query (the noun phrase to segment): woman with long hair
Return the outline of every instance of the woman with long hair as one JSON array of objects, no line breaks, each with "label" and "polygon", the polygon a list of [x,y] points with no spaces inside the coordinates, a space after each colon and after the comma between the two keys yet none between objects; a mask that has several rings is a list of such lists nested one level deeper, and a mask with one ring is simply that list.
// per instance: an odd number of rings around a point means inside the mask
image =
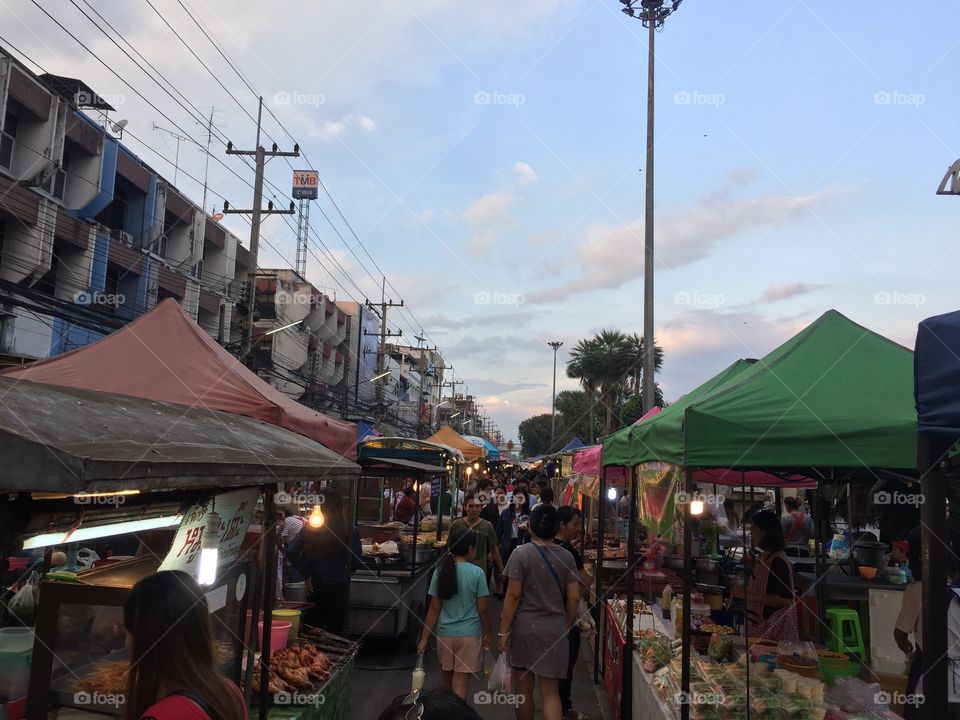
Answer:
[{"label": "woman with long hair", "polygon": [[125,716],[127,720],[246,720],[247,714],[239,688],[218,672],[209,611],[204,591],[192,576],[182,571],[162,571],[141,580],[132,589],[123,608],[124,624],[127,635],[126,648],[130,664],[126,692]]},{"label": "woman with long hair", "polygon": [[[751,528],[752,545],[761,551],[755,558],[745,596],[749,635],[775,641],[799,641],[799,634],[791,566],[784,552],[785,546],[782,523],[773,510],[761,510],[753,516]],[[742,589],[734,589],[734,596],[742,595]]]},{"label": "woman with long hair", "polygon": [[530,536],[529,525],[530,510],[529,497],[524,489],[516,489],[513,495],[511,504],[501,513],[496,527],[500,548],[501,559],[506,563],[512,551],[519,545],[529,541]]},{"label": "woman with long hair", "polygon": [[[314,528],[308,522],[286,547],[285,554],[293,566],[304,577],[308,600],[314,606],[305,612],[304,623],[342,636],[346,610],[346,584],[349,580],[349,574],[360,567],[361,549],[359,533],[354,527],[351,542],[347,540],[343,495],[336,488],[323,488],[320,494],[321,506],[324,523],[320,528]],[[351,567],[348,572],[348,559]]]},{"label": "woman with long hair", "polygon": [[561,720],[563,712],[559,692],[559,681],[567,676],[569,653],[568,635],[576,620],[580,596],[580,578],[573,558],[567,550],[554,543],[560,523],[557,509],[548,505],[539,505],[533,509],[530,518],[532,541],[516,548],[505,569],[508,585],[500,621],[499,652],[508,652],[508,660],[514,674],[514,685],[518,696],[516,712],[518,720],[533,720],[535,712],[533,692],[538,681],[544,720]]},{"label": "woman with long hair", "polygon": [[471,675],[482,671],[482,650],[490,648],[491,627],[487,610],[487,597],[489,593],[485,572],[471,562],[475,557],[478,540],[477,533],[465,525],[451,528],[448,541],[448,551],[432,577],[429,592],[431,601],[418,648],[419,655],[425,653],[430,635],[436,626],[437,650],[442,672],[441,687],[452,691],[461,698],[466,699]]}]

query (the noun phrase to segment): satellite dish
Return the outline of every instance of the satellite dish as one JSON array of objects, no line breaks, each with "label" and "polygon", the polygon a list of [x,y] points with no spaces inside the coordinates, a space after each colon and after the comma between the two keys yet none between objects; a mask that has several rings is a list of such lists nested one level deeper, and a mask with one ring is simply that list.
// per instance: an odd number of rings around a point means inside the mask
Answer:
[{"label": "satellite dish", "polygon": [[114,133],[122,133],[123,129],[127,126],[129,121],[126,119],[121,119],[111,125],[111,128]]},{"label": "satellite dish", "polygon": [[211,217],[214,222],[218,222],[224,218],[224,214],[222,213],[214,213]]}]

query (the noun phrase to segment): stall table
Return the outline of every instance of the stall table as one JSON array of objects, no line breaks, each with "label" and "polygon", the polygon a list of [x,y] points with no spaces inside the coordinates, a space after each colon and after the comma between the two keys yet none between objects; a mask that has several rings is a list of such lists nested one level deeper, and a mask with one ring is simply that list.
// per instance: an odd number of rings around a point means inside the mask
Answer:
[{"label": "stall table", "polygon": [[[906,586],[902,584],[895,584],[882,579],[866,580],[860,576],[852,576],[839,573],[827,573],[823,578],[826,597],[830,600],[864,602],[868,600],[870,590],[902,591]],[[813,597],[816,575],[808,572],[796,572],[797,589],[802,597]]]}]

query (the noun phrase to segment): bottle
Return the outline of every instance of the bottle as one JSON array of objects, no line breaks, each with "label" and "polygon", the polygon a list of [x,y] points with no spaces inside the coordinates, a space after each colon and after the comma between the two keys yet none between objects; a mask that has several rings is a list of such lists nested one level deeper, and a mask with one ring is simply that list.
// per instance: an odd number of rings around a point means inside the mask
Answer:
[{"label": "bottle", "polygon": [[424,655],[419,655],[415,668],[412,675],[412,681],[411,692],[420,691],[423,687],[425,680],[425,673],[423,668],[424,660]]},{"label": "bottle", "polygon": [[666,617],[670,610],[672,598],[672,587],[668,582],[664,587],[661,597],[661,608],[662,614]]}]

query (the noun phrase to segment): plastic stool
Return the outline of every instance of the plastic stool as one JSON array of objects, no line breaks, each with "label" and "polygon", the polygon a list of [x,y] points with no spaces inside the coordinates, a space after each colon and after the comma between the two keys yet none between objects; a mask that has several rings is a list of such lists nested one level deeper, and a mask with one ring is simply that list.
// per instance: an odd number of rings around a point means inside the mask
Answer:
[{"label": "plastic stool", "polygon": [[857,610],[841,607],[830,607],[825,610],[830,627],[830,636],[827,643],[830,650],[858,657],[864,663],[867,659],[861,628],[859,615]]}]

